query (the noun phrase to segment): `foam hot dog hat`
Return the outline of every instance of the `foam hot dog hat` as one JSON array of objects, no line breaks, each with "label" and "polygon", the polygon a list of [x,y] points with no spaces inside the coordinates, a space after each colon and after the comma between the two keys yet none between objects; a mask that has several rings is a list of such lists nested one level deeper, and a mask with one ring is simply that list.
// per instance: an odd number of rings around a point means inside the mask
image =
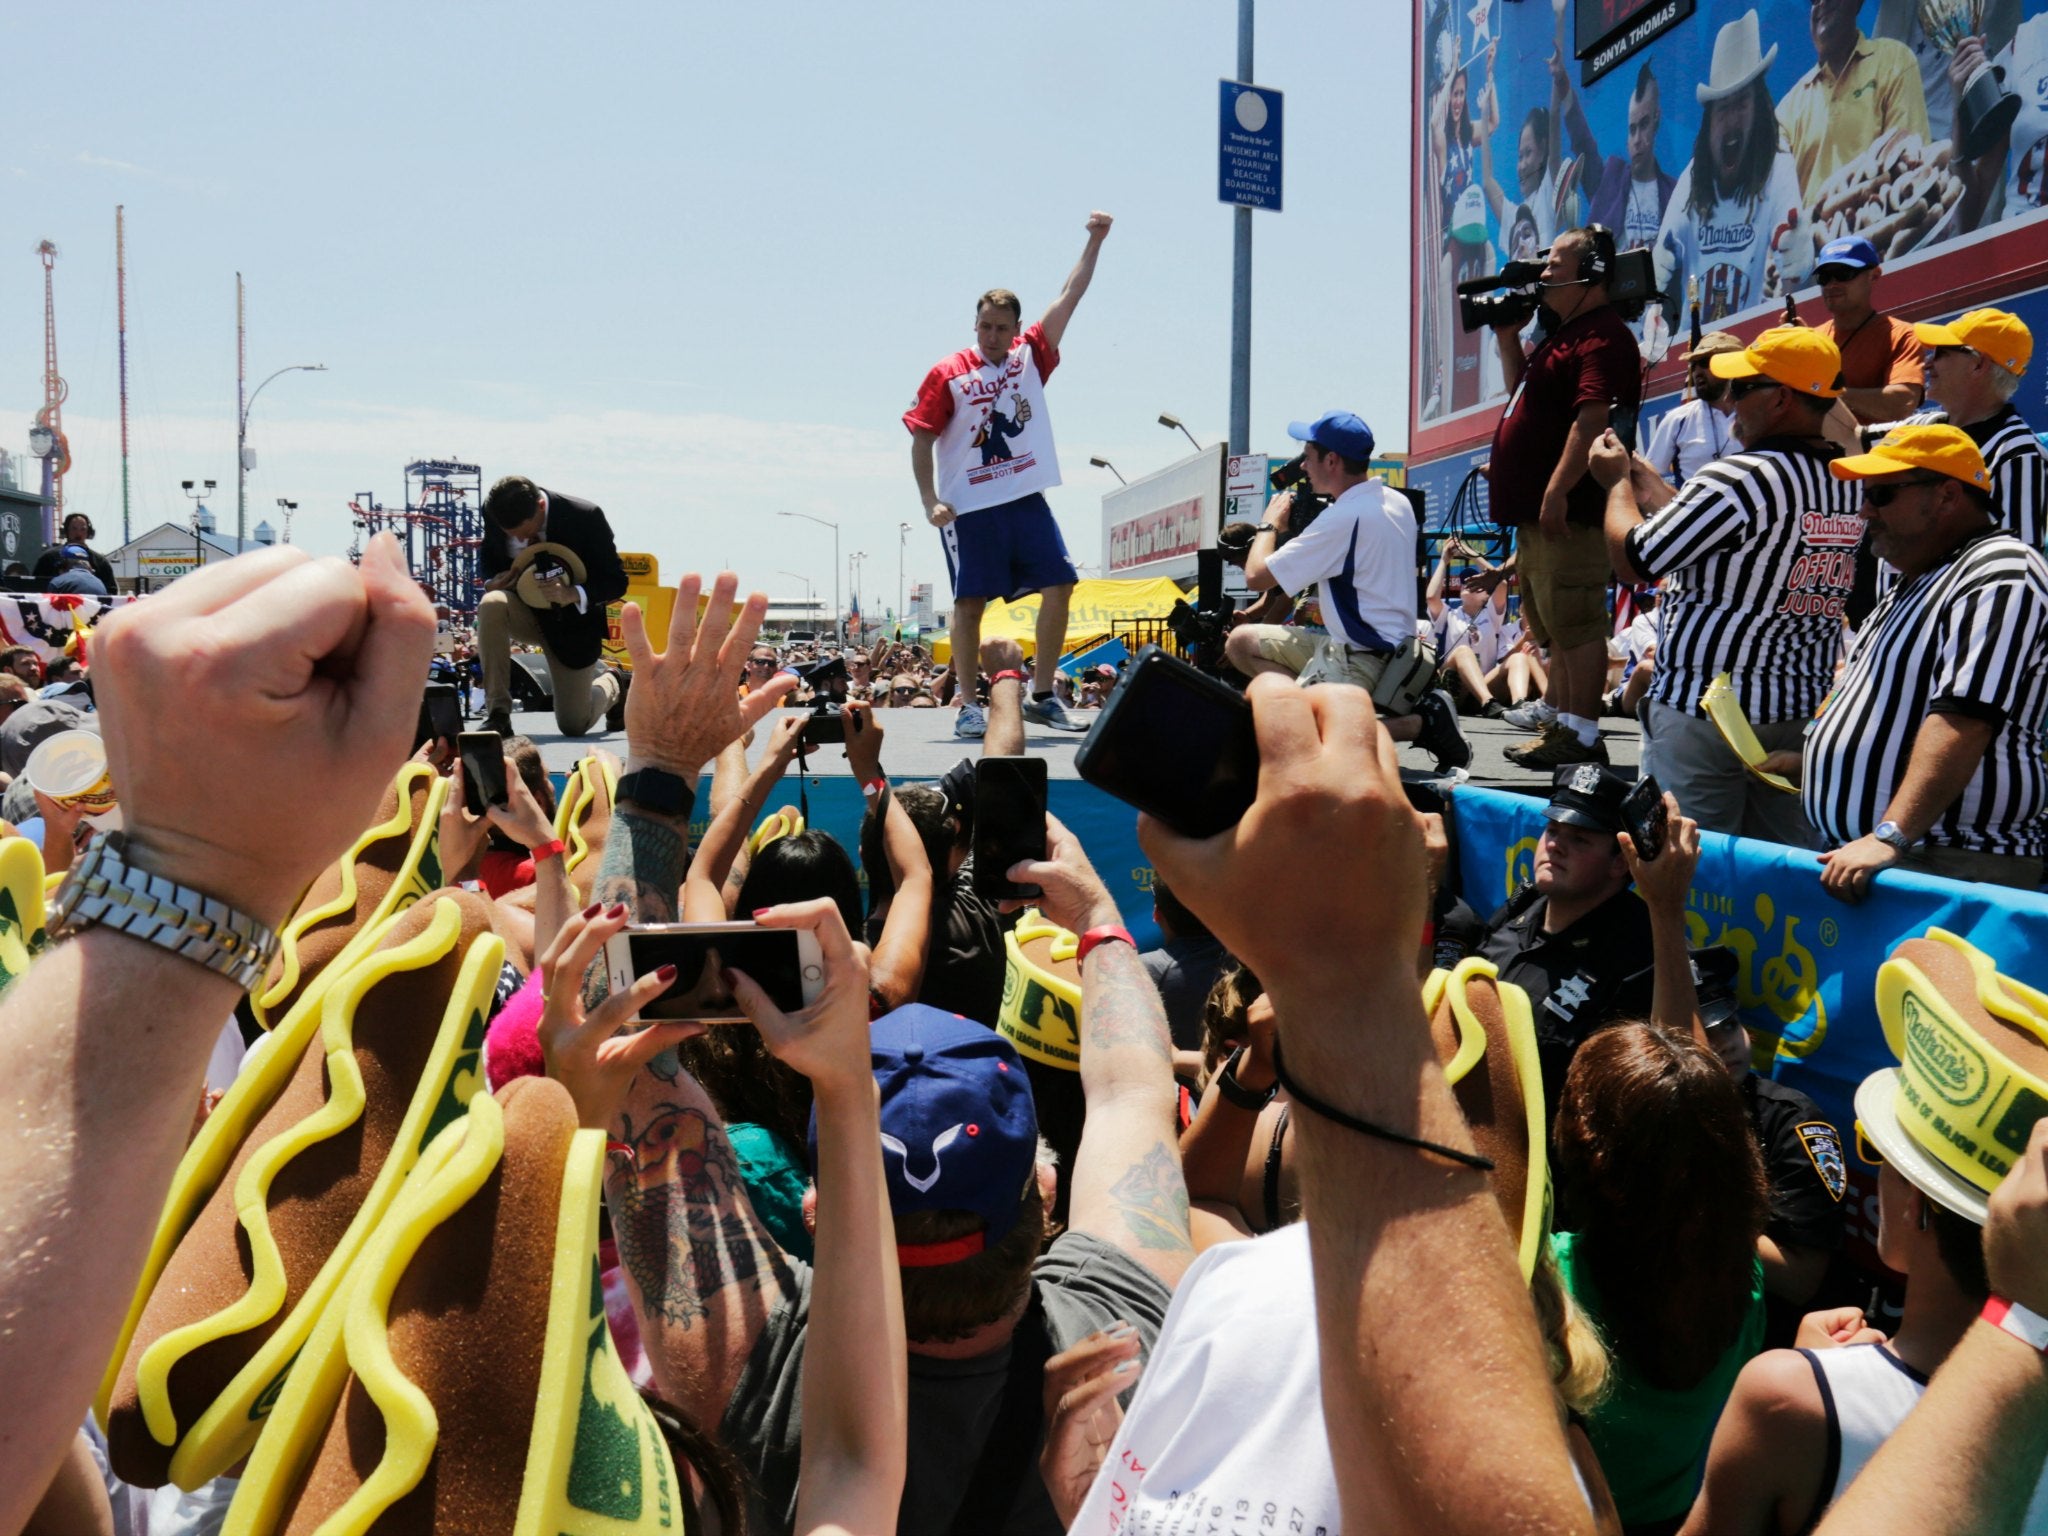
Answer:
[{"label": "foam hot dog hat", "polygon": [[11,835],[0,840],[0,991],[24,973],[33,957],[46,947],[45,906],[46,877],[40,850],[30,839]]},{"label": "foam hot dog hat", "polygon": [[577,761],[556,804],[555,835],[566,844],[564,868],[580,900],[589,898],[610,828],[618,776],[617,765],[609,754],[593,753]]},{"label": "foam hot dog hat", "polygon": [[614,1351],[602,1300],[597,1249],[604,1137],[579,1127],[572,1099],[556,1081],[527,1077],[482,1095],[430,1145],[359,1260],[350,1287],[326,1312],[263,1431],[226,1519],[224,1536],[340,1536],[429,1531],[548,1536],[644,1536],[684,1530],[684,1493],[664,1437]]},{"label": "foam hot dog hat", "polygon": [[504,956],[486,898],[448,890],[415,905],[374,932],[371,950],[333,979],[317,1011],[299,1007],[261,1046],[259,1060],[238,1077],[181,1162],[96,1407],[108,1439],[111,1464],[130,1483],[152,1488],[169,1481],[189,1490],[223,1472],[248,1452],[291,1363],[428,1140],[460,1114],[481,1083],[480,1054],[486,1016]]},{"label": "foam hot dog hat", "polygon": [[438,823],[449,783],[427,764],[410,761],[402,767],[381,802],[376,818],[342,857],[317,877],[280,933],[280,948],[261,985],[251,993],[251,1008],[265,1028],[273,1028],[316,986],[324,972],[357,959],[373,942],[377,924],[443,884],[438,848]]},{"label": "foam hot dog hat", "polygon": [[1079,1071],[1079,1026],[1082,998],[1077,936],[1049,921],[1037,908],[1026,908],[1005,936],[1006,972],[996,1027],[1024,1057],[1069,1072]]},{"label": "foam hot dog hat", "polygon": [[1982,1225],[1988,1200],[2027,1145],[2033,1124],[2048,1112],[2048,995],[1999,974],[1994,960],[1952,932],[1932,927],[1924,937],[1899,943],[1877,973],[1876,1002],[1886,1040],[1901,1065],[1871,1073],[1855,1092],[1855,1111],[1863,1133],[1908,1182],[1950,1210]]},{"label": "foam hot dog hat", "polygon": [[1545,1107],[1539,1058],[1529,999],[1521,987],[1499,981],[1494,965],[1472,956],[1450,971],[1435,969],[1424,983],[1423,1002],[1431,1017],[1432,1039],[1454,1095],[1470,1127],[1479,1152],[1494,1162],[1493,1180],[1498,1201],[1516,1241],[1523,1278],[1529,1280],[1546,1235],[1550,1194]]}]

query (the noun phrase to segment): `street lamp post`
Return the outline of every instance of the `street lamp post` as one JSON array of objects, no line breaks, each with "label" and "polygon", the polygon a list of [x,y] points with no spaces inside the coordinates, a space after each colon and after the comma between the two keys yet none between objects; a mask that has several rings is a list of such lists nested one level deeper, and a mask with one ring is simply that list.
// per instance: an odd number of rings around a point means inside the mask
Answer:
[{"label": "street lamp post", "polygon": [[896,608],[897,628],[897,639],[900,643],[906,615],[906,597],[904,559],[910,525],[906,520],[899,525],[899,600]]},{"label": "street lamp post", "polygon": [[202,527],[199,514],[205,498],[213,493],[217,482],[209,479],[202,482],[187,480],[181,482],[183,492],[195,503],[192,518],[195,543],[195,571],[203,565]]},{"label": "street lamp post", "polygon": [[1106,469],[1119,479],[1120,484],[1128,486],[1128,481],[1110,461],[1100,456],[1092,456],[1089,461],[1091,466]]},{"label": "street lamp post", "polygon": [[806,590],[805,602],[806,616],[815,622],[814,615],[809,615],[809,610],[813,606],[812,599],[813,584],[810,577],[789,570],[781,570],[777,573],[802,582]]},{"label": "street lamp post", "polygon": [[275,502],[283,514],[283,527],[280,542],[286,544],[290,543],[293,515],[297,510],[299,502],[282,497],[278,497]]},{"label": "street lamp post", "polygon": [[1202,445],[1185,426],[1180,419],[1170,414],[1163,413],[1158,416],[1158,424],[1173,430],[1180,430],[1199,453]]},{"label": "street lamp post", "polygon": [[829,528],[833,531],[834,543],[833,571],[834,575],[834,593],[833,597],[834,613],[833,626],[835,634],[843,638],[843,631],[839,609],[839,526],[836,522],[809,514],[784,510],[776,512],[778,516],[801,518]]},{"label": "street lamp post", "polygon": [[241,552],[246,536],[246,475],[250,462],[246,439],[249,415],[257,398],[265,387],[276,378],[293,371],[326,371],[326,365],[288,365],[265,378],[251,393],[238,418],[237,454],[238,477],[237,494],[237,553]]}]

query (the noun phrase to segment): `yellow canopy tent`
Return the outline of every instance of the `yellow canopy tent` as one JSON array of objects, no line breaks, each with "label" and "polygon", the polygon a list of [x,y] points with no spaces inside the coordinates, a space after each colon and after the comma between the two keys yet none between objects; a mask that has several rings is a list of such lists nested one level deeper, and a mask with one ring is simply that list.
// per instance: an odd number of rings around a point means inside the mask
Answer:
[{"label": "yellow canopy tent", "polygon": [[[1165,618],[1184,593],[1179,585],[1167,577],[1133,580],[1086,579],[1076,584],[1071,595],[1063,654],[1108,637],[1115,622]],[[1019,641],[1027,656],[1035,652],[1035,631],[1041,605],[1037,594],[1013,603],[991,602],[983,614],[981,638],[1011,638]],[[939,635],[931,642],[934,658],[942,662],[950,659],[949,639]]]}]

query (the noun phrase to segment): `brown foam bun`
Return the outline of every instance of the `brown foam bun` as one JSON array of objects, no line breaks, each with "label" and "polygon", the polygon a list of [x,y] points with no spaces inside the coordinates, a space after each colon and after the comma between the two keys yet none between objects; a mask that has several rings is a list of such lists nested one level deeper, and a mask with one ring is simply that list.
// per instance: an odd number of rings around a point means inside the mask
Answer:
[{"label": "brown foam bun", "polygon": [[469,893],[443,890],[388,922],[371,949],[326,987],[319,1028],[174,1247],[125,1344],[102,1417],[112,1465],[123,1480],[145,1487],[172,1481],[189,1489],[219,1474],[247,1453],[292,1360],[427,1140],[457,1116],[480,1085],[481,1034],[502,956],[487,900]]},{"label": "brown foam bun", "polygon": [[[1944,1001],[1991,1046],[2014,1065],[2036,1079],[2048,1080],[2048,1047],[2039,1036],[1999,1016],[1986,1006],[1980,995],[1980,976],[1967,951],[1950,943],[1918,937],[1895,945],[1890,958],[1912,963],[1936,987]],[[2024,989],[2017,998],[2003,976],[1997,978],[2000,992],[2016,1011],[2029,1011]]]},{"label": "brown foam bun", "polygon": [[1430,1011],[1432,1040],[1480,1154],[1492,1160],[1495,1190],[1527,1279],[1543,1241],[1549,1203],[1547,1141],[1540,1067],[1527,993],[1499,980],[1494,966],[1475,957],[1462,961],[1454,971],[1435,971],[1424,985],[1424,1003]]},{"label": "brown foam bun", "polygon": [[280,932],[280,948],[261,985],[251,993],[251,1008],[265,1028],[274,1028],[332,964],[353,960],[367,947],[368,933],[375,924],[443,883],[438,851],[438,821],[448,784],[427,764],[409,761],[399,772],[380,803],[377,816],[346,854],[316,878]]}]

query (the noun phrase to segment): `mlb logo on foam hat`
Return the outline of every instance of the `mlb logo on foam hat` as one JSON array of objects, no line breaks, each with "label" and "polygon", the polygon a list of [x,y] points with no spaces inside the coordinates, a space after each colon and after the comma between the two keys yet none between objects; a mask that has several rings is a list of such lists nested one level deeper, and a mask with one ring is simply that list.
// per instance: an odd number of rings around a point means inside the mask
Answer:
[{"label": "mlb logo on foam hat", "polygon": [[1369,461],[1375,449],[1375,440],[1370,428],[1354,412],[1330,411],[1312,423],[1290,422],[1288,429],[1290,437],[1355,461]]},{"label": "mlb logo on foam hat", "polygon": [[[1034,1102],[1023,1064],[1008,1040],[986,1026],[923,1004],[911,1004],[888,1013],[871,1024],[871,1065],[880,1090],[880,1120],[885,1176],[892,1212],[963,1211],[981,1216],[987,1229],[959,1242],[924,1246],[945,1254],[902,1251],[903,1263],[952,1263],[1000,1241],[1016,1224],[1027,1181],[1035,1176],[1038,1136]],[[817,1154],[814,1118],[811,1151]]]}]

